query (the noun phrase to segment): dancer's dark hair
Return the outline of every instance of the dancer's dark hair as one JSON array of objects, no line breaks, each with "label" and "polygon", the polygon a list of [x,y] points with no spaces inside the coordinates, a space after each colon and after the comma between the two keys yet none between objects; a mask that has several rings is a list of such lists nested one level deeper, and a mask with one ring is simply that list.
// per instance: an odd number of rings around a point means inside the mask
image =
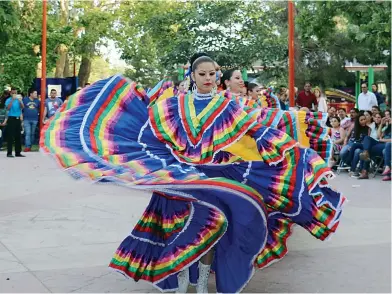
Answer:
[{"label": "dancer's dark hair", "polygon": [[211,58],[207,53],[203,52],[199,52],[194,54],[193,54],[189,61],[190,65],[191,69],[192,68],[195,61],[199,58],[204,56],[207,57]]},{"label": "dancer's dark hair", "polygon": [[247,87],[247,91],[253,91],[256,87],[260,86],[258,84],[254,83],[249,83]]},{"label": "dancer's dark hair", "polygon": [[225,81],[230,80],[234,72],[238,70],[237,68],[233,68],[233,69],[228,70],[223,73],[221,80],[221,84],[224,90],[228,89],[227,88]]},{"label": "dancer's dark hair", "polygon": [[[195,72],[199,65],[203,63],[211,63],[215,66],[214,60],[207,56],[202,56],[194,60],[194,61],[192,65],[191,71],[194,72]],[[215,70],[215,67],[214,68]]]}]

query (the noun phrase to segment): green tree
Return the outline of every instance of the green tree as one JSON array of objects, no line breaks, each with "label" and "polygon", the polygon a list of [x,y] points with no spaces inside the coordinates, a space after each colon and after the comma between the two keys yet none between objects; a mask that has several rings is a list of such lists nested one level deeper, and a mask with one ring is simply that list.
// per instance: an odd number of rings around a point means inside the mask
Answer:
[{"label": "green tree", "polygon": [[121,15],[117,32],[114,36],[118,45],[123,51],[123,57],[138,71],[142,65],[136,64],[140,56],[147,55],[152,58],[156,58],[157,63],[170,70],[173,66],[185,64],[193,53],[203,51],[209,53],[223,66],[230,66],[249,67],[257,60],[270,67],[280,66],[287,55],[287,47],[278,17],[284,12],[284,7],[279,3],[268,2],[268,6],[262,1],[149,1],[129,2],[125,1],[121,3]]},{"label": "green tree", "polygon": [[73,26],[76,28],[77,36],[74,47],[75,54],[81,57],[81,60],[78,77],[80,86],[84,86],[86,82],[88,82],[91,71],[92,59],[99,54],[98,50],[99,46],[106,43],[107,39],[111,36],[115,22],[118,18],[119,8],[119,1],[82,1],[80,0],[75,2],[73,6],[74,12],[73,16],[74,20]]},{"label": "green tree", "polygon": [[100,56],[97,56],[92,59],[91,71],[89,79],[89,82],[92,83],[102,79],[104,79],[115,74],[121,73],[125,73],[125,68],[119,67],[114,67],[109,64],[108,60],[107,60]]},{"label": "green tree", "polygon": [[[300,34],[302,49],[304,53],[302,61],[297,68],[297,72],[325,83],[327,86],[333,84],[341,84],[347,74],[342,69],[346,60],[350,61],[354,59],[363,64],[374,64],[385,63],[389,66],[391,37],[390,33],[391,23],[391,1],[326,1],[308,2],[302,1],[297,3],[298,15],[296,19],[297,28]],[[308,70],[303,71],[305,63]],[[323,78],[320,74],[326,76]],[[388,83],[390,84],[390,77]]]},{"label": "green tree", "polygon": [[10,84],[23,90],[24,91],[31,86],[33,80],[36,75],[36,68],[40,58],[34,53],[33,49],[34,45],[40,43],[40,30],[37,24],[40,20],[35,12],[38,8],[39,4],[36,5],[33,1],[27,1],[20,4],[19,6],[17,2],[6,2],[9,3],[7,14],[12,15],[18,15],[17,20],[11,25],[6,25],[7,34],[9,37],[8,42],[2,48],[2,53],[0,56],[0,62],[3,66],[3,70],[0,75],[0,84]]},{"label": "green tree", "polygon": [[[0,4],[0,41],[3,47],[4,46],[5,46],[8,41],[9,41],[11,32],[10,33],[9,27],[11,27],[17,24],[18,22],[18,16],[11,2],[5,1],[1,1]],[[3,49],[2,51],[1,49],[0,54],[0,55],[4,53]]]}]

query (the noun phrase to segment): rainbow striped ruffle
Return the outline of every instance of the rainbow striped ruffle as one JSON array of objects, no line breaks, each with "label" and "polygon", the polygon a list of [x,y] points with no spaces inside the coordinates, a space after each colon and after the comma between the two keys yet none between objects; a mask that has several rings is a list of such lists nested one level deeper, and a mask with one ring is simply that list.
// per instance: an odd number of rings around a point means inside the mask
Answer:
[{"label": "rainbow striped ruffle", "polygon": [[266,108],[281,109],[278,97],[273,93],[271,88],[268,88],[270,89],[264,91],[260,99],[260,104],[261,108]]},{"label": "rainbow striped ruffle", "polygon": [[[225,215],[220,211],[212,207],[206,207],[194,201],[190,202],[184,199],[178,200],[172,200],[162,193],[154,193],[149,205],[130,235],[125,239],[117,250],[110,264],[111,267],[123,273],[137,281],[141,279],[155,283],[159,282],[194,262],[199,257],[211,249],[226,232],[228,225]],[[144,243],[137,240],[149,240]]]},{"label": "rainbow striped ruffle", "polygon": [[325,126],[326,114],[317,112],[313,113],[307,113],[303,111],[284,111],[277,109],[260,109],[258,115],[258,120],[262,125],[275,128],[287,134],[295,140],[299,142],[302,147],[310,148],[316,151],[324,160],[328,161],[331,155],[333,144],[330,135],[330,129]]}]

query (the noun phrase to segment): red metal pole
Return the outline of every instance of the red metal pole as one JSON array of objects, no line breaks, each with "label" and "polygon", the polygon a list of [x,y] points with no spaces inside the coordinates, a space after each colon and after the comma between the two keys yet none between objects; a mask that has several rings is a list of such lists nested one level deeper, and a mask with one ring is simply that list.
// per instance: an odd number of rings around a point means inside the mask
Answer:
[{"label": "red metal pole", "polygon": [[295,73],[294,52],[294,3],[290,0],[288,2],[288,32],[289,66],[289,96],[290,107],[294,107],[295,105],[295,91],[294,87]]},{"label": "red metal pole", "polygon": [[41,53],[42,63],[41,84],[41,96],[40,117],[40,131],[42,130],[43,126],[43,117],[45,108],[46,92],[46,47],[47,25],[47,0],[43,0],[42,3],[42,36]]}]

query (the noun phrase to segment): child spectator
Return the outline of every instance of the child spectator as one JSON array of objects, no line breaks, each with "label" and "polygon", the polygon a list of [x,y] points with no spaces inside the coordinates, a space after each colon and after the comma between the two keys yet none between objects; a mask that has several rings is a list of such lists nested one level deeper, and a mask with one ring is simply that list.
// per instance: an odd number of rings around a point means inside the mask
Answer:
[{"label": "child spectator", "polygon": [[[332,131],[332,136],[331,136],[333,143],[333,149],[334,153],[340,153],[340,152],[342,148],[346,137],[346,133],[344,129],[340,126],[340,121],[339,117],[334,117],[330,119],[330,121],[332,126],[331,133]],[[329,163],[330,167],[334,166],[336,163],[333,158],[332,154]]]}]

